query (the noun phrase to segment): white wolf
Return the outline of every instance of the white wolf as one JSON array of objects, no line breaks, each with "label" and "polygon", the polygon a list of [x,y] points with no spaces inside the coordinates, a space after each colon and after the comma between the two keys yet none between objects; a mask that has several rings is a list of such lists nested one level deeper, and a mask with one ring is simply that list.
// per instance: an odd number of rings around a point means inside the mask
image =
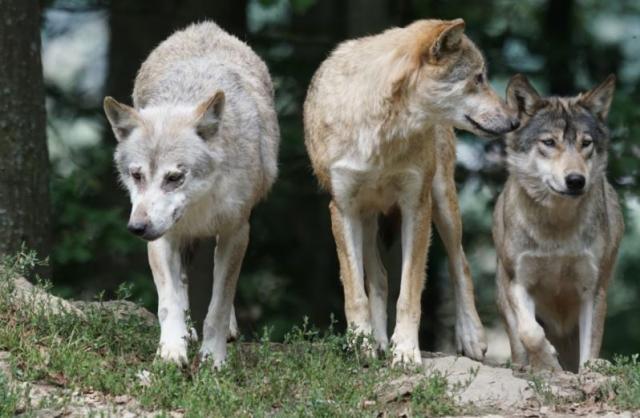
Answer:
[{"label": "white wolf", "polygon": [[187,340],[191,335],[187,325],[188,296],[187,285],[181,260],[181,250],[194,238],[216,236],[213,294],[203,328],[203,340],[200,353],[203,358],[211,357],[216,367],[225,361],[227,334],[237,332],[233,304],[237,280],[249,237],[249,216],[254,205],[266,195],[276,178],[279,131],[273,100],[273,89],[267,67],[249,47],[211,22],[193,25],[174,34],[158,46],[142,65],[136,78],[133,96],[134,108],[122,104],[109,97],[104,100],[104,109],[119,143],[114,156],[121,180],[130,193],[132,207],[128,229],[148,241],[148,256],[159,298],[158,314],[161,330],[158,353],[161,358],[183,364],[187,363]]}]

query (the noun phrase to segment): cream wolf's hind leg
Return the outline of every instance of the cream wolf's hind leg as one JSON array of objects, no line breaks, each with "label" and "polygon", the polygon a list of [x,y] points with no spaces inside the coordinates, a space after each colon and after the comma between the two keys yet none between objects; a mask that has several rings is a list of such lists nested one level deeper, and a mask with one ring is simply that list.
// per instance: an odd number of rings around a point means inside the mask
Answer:
[{"label": "cream wolf's hind leg", "polygon": [[239,228],[219,234],[217,241],[214,258],[214,280],[212,297],[203,327],[203,340],[200,354],[203,359],[212,358],[214,367],[219,368],[225,361],[227,349],[226,344],[230,329],[231,317],[237,282],[243,260],[249,240],[249,222],[244,222]]},{"label": "cream wolf's hind leg", "polygon": [[187,345],[191,336],[186,323],[186,317],[189,306],[186,280],[183,280],[181,256],[179,244],[166,237],[162,237],[154,241],[148,243],[148,257],[158,295],[158,315],[161,331],[158,353],[160,358],[182,365],[187,364]]},{"label": "cream wolf's hind leg", "polygon": [[387,273],[381,259],[378,247],[378,221],[377,216],[368,216],[363,223],[363,253],[364,267],[373,333],[378,347],[381,351],[385,351],[388,347],[387,324],[387,308],[388,286]]},{"label": "cream wolf's hind leg", "polygon": [[[455,158],[439,158],[437,170],[433,182],[433,219],[448,254],[449,272],[454,290],[456,305],[456,345],[458,351],[476,360],[482,360],[487,350],[487,344],[484,330],[476,309],[474,298],[474,288],[467,260],[462,245],[462,226],[453,174]],[[438,141],[438,152],[440,152],[443,145]],[[451,149],[455,144],[451,142]],[[452,148],[451,153],[455,153]]]}]

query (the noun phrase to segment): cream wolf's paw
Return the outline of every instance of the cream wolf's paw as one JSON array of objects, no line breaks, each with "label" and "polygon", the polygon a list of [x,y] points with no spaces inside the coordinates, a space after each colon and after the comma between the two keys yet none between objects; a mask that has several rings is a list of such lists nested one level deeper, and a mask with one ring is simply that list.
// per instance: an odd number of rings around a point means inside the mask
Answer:
[{"label": "cream wolf's paw", "polygon": [[187,353],[187,343],[186,339],[182,338],[178,340],[166,341],[161,341],[158,348],[157,355],[161,360],[172,362],[180,366],[185,366],[188,364]]},{"label": "cream wolf's paw", "polygon": [[455,328],[456,334],[456,344],[458,353],[463,354],[472,359],[480,361],[484,359],[487,349],[487,344],[484,329],[478,317],[476,318],[463,317],[457,319]]},{"label": "cream wolf's paw", "polygon": [[392,348],[393,356],[392,365],[407,365],[420,366],[422,363],[422,358],[418,342],[412,338],[402,337],[396,337],[396,334],[392,338]]},{"label": "cream wolf's paw", "polygon": [[349,348],[353,350],[359,350],[365,354],[368,358],[377,358],[377,344],[373,336],[371,325],[366,323],[362,323],[358,325],[352,323],[349,327],[347,335],[347,343]]}]

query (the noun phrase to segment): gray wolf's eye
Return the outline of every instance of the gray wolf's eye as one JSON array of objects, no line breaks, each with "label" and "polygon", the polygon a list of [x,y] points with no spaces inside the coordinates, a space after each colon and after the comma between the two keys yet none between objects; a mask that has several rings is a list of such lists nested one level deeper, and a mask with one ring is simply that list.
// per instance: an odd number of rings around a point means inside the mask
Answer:
[{"label": "gray wolf's eye", "polygon": [[584,139],[582,142],[582,148],[587,148],[592,145],[593,141],[588,139]]},{"label": "gray wolf's eye", "polygon": [[545,139],[543,140],[540,141],[546,146],[549,147],[555,147],[555,140],[551,139]]}]

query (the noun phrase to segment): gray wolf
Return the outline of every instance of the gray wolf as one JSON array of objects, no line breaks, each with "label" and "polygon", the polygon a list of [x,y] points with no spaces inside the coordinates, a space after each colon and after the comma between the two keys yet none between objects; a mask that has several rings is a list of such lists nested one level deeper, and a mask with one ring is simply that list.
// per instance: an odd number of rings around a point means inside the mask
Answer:
[{"label": "gray wolf", "polygon": [[[397,320],[392,339],[394,363],[420,363],[421,357],[418,342],[418,330],[421,313],[420,298],[423,289],[432,218],[446,245],[457,304],[456,332],[458,349],[473,358],[482,359],[486,350],[484,331],[475,308],[473,285],[461,243],[461,224],[453,175],[455,160],[455,138],[452,127],[467,130],[483,137],[497,136],[513,129],[518,121],[487,83],[484,59],[472,41],[464,35],[464,21],[457,19],[452,21],[422,20],[403,28],[394,28],[377,35],[344,42],[322,63],[312,80],[304,106],[305,143],[315,173],[321,186],[331,193],[330,213],[344,292],[347,324],[354,332],[374,336],[377,348],[384,350],[388,345],[387,328],[387,275],[377,248],[377,216],[396,209],[400,210],[403,260],[400,294],[397,303]],[[375,348],[370,346],[366,350],[375,356]]]},{"label": "gray wolf", "polygon": [[506,135],[508,179],[494,209],[493,236],[498,257],[496,282],[498,306],[507,328],[514,363],[540,369],[557,370],[561,368],[577,371],[590,359],[598,357],[602,340],[606,310],[606,295],[624,226],[616,192],[605,178],[609,137],[606,121],[614,91],[615,79],[612,75],[594,89],[571,98],[540,97],[524,76],[513,76],[507,89],[507,103],[518,112],[521,122],[519,129]]},{"label": "gray wolf", "polygon": [[148,241],[148,257],[159,299],[158,310],[161,332],[158,353],[160,358],[183,364],[187,363],[187,341],[192,333],[187,326],[188,295],[187,284],[180,252],[195,238],[216,236],[213,294],[203,328],[203,339],[200,353],[203,358],[211,357],[216,367],[225,361],[227,335],[237,333],[233,304],[237,280],[249,237],[249,217],[254,205],[266,195],[276,178],[279,131],[273,100],[273,90],[267,67],[248,46],[210,21],[193,25],[172,35],[155,49],[141,66],[135,81],[132,108],[109,97],[104,100],[104,109],[118,142],[114,157],[121,181],[129,192],[132,206],[128,227],[130,231]]}]

